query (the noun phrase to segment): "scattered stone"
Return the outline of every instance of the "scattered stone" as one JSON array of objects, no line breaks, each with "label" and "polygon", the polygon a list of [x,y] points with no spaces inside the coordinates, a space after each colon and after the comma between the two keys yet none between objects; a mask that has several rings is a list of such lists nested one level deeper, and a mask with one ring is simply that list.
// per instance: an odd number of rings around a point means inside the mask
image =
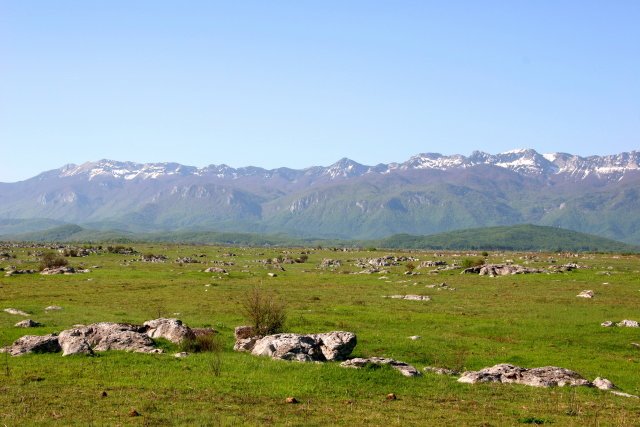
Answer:
[{"label": "scattered stone", "polygon": [[62,307],[53,305],[51,306],[45,307],[44,311],[55,311],[62,310]]},{"label": "scattered stone", "polygon": [[445,368],[433,367],[425,367],[423,370],[426,372],[432,373],[440,375],[457,376],[461,374],[457,371]]},{"label": "scattered stone", "polygon": [[636,328],[640,327],[638,321],[632,320],[628,320],[626,319],[616,324],[619,327],[627,327]]},{"label": "scattered stone", "polygon": [[101,396],[103,398],[107,397],[108,395],[106,391],[102,391]]},{"label": "scattered stone", "polygon": [[85,270],[76,270],[75,268],[68,266],[60,266],[62,267],[57,267],[47,268],[43,269],[40,273],[42,275],[53,275],[64,274],[68,275],[83,272],[85,272]]},{"label": "scattered stone", "polygon": [[417,295],[392,295],[387,298],[398,299],[408,300],[417,301],[430,301],[431,297],[427,296]]},{"label": "scattered stone", "polygon": [[132,410],[128,413],[129,417],[137,417],[142,415],[135,409],[130,409]]},{"label": "scattered stone", "polygon": [[640,397],[635,395],[630,394],[614,390],[611,390],[610,392],[615,395],[623,397],[639,399]]},{"label": "scattered stone", "polygon": [[455,289],[454,287],[450,287],[447,283],[441,283],[439,284],[434,284],[428,285],[425,287],[430,288],[434,288],[440,290],[447,290],[454,291]]},{"label": "scattered stone", "polygon": [[416,335],[412,336],[411,336],[408,338],[415,341],[420,339],[423,337]]},{"label": "scattered stone", "polygon": [[177,352],[179,353],[175,353],[174,356],[176,358],[185,358],[189,356],[190,354],[187,352]]},{"label": "scattered stone", "polygon": [[178,344],[185,339],[191,339],[195,338],[193,331],[179,320],[174,318],[160,318],[144,322],[143,326],[147,327],[146,334],[152,338],[164,338],[176,344]]},{"label": "scattered stone", "polygon": [[386,395],[386,400],[397,400],[397,397],[395,393],[390,393]]},{"label": "scattered stone", "polygon": [[285,401],[288,404],[296,404],[300,402],[294,397],[287,397]]},{"label": "scattered stone", "polygon": [[25,269],[21,270],[15,269],[10,270],[6,271],[5,276],[8,277],[16,275],[27,274],[32,274],[36,273],[36,270],[30,269]]},{"label": "scattered stone", "polygon": [[610,327],[614,326],[614,322],[610,321],[604,321],[606,322],[602,322],[601,325],[603,327]]},{"label": "scattered stone", "polygon": [[205,268],[204,272],[209,273],[228,274],[227,270],[223,269],[225,268],[217,267],[210,267],[206,269]]},{"label": "scattered stone", "polygon": [[200,263],[200,261],[191,257],[183,257],[176,259],[175,262],[180,264],[195,263]]},{"label": "scattered stone", "polygon": [[267,275],[270,277],[277,277],[277,274],[275,273],[269,272]]},{"label": "scattered stone", "polygon": [[591,383],[575,372],[567,369],[551,366],[529,369],[516,366],[509,364],[499,364],[492,367],[486,368],[479,371],[468,371],[463,373],[457,382],[473,384],[487,382],[513,383],[539,387],[564,386],[589,386]]},{"label": "scattered stone", "polygon": [[404,376],[411,377],[420,376],[421,374],[416,368],[404,362],[389,358],[375,357],[371,357],[369,358],[355,358],[347,360],[341,363],[339,366],[353,368],[361,368],[371,364],[376,365],[388,365],[397,370]]},{"label": "scattered stone", "polygon": [[594,297],[594,291],[590,290],[584,290],[578,294],[577,297],[585,298],[589,298],[590,299]]},{"label": "scattered stone", "polygon": [[6,308],[5,307],[4,312],[15,315],[28,316],[29,316],[29,314],[21,310],[16,309],[12,308]]},{"label": "scattered stone", "polygon": [[327,258],[323,259],[319,266],[319,268],[336,268],[341,267],[341,261],[333,259],[332,259]]},{"label": "scattered stone", "polygon": [[640,348],[640,343],[638,343],[632,342],[631,345],[635,347]]},{"label": "scattered stone", "polygon": [[29,328],[42,326],[42,324],[31,319],[26,319],[15,324],[14,326],[16,327],[25,328]]},{"label": "scattered stone", "polygon": [[61,350],[58,338],[55,334],[50,334],[43,336],[36,336],[30,335],[24,336],[15,341],[11,346],[3,348],[2,351],[8,353],[12,356],[18,356],[29,353],[46,353],[57,352]]},{"label": "scattered stone", "polygon": [[592,383],[594,387],[595,387],[601,390],[610,390],[618,388],[609,380],[605,378],[597,377]]},{"label": "scattered stone", "polygon": [[435,261],[423,261],[419,264],[417,268],[419,269],[424,268],[431,268],[448,265],[447,264],[447,262],[442,260],[439,260]]},{"label": "scattered stone", "polygon": [[335,331],[330,333],[303,335],[288,333],[271,335],[263,337],[258,336],[248,338],[238,339],[234,347],[235,351],[249,351],[256,356],[267,356],[275,359],[292,360],[304,362],[311,361],[322,361],[345,360],[358,342],[354,333],[341,331]]}]

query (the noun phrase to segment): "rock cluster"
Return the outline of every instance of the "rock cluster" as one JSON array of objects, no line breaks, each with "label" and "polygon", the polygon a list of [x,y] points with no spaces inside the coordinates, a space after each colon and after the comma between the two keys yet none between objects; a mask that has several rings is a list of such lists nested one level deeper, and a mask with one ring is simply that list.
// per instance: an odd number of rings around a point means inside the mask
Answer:
[{"label": "rock cluster", "polygon": [[163,352],[155,347],[152,338],[164,338],[176,343],[194,336],[194,332],[177,319],[166,319],[162,318],[146,322],[142,325],[135,325],[123,323],[100,322],[86,326],[82,325],[63,331],[58,335],[54,334],[43,336],[24,336],[15,341],[11,346],[6,347],[1,350],[15,356],[30,353],[57,352],[62,350],[63,356],[75,354],[92,354],[97,351],[118,350],[146,353],[152,353]]},{"label": "rock cluster", "polygon": [[42,275],[54,275],[63,274],[67,275],[79,273],[86,273],[91,272],[87,269],[75,269],[74,267],[66,266],[59,267],[55,267],[47,268],[43,269],[40,273]]},{"label": "rock cluster", "polygon": [[593,384],[575,372],[567,369],[551,366],[529,369],[516,366],[509,364],[499,364],[492,367],[485,368],[479,371],[468,371],[463,373],[458,382],[472,384],[486,382],[513,383],[539,387],[564,386],[589,386]]},{"label": "rock cluster", "polygon": [[[246,351],[258,356],[267,356],[275,359],[292,360],[304,362],[313,361],[324,361],[345,360],[357,343],[356,335],[350,332],[338,331],[326,333],[305,335],[288,333],[260,336],[246,337],[251,331],[244,327],[236,330],[236,343],[233,350],[240,351]],[[243,336],[247,338],[238,338]]]},{"label": "rock cluster", "polygon": [[602,323],[601,322],[601,326],[606,327],[618,326],[619,327],[627,327],[636,328],[640,327],[640,325],[638,321],[625,319],[620,322],[616,323],[615,323],[611,321],[606,321]]},{"label": "rock cluster", "polygon": [[319,266],[321,268],[337,268],[341,266],[341,261],[333,259],[328,258],[324,258],[321,262]]}]

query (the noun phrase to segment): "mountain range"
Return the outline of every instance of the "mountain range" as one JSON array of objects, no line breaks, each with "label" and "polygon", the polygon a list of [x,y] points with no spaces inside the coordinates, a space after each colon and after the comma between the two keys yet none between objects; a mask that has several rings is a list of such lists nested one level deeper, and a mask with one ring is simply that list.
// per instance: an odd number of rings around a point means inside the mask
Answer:
[{"label": "mountain range", "polygon": [[99,230],[146,232],[185,230],[194,231],[281,233],[303,238],[376,239],[399,233],[424,235],[466,228],[510,225],[526,223],[559,227],[640,245],[640,152],[634,151],[612,155],[583,157],[565,153],[541,154],[529,148],[494,154],[476,151],[469,156],[426,153],[413,156],[405,162],[367,166],[345,158],[327,167],[316,166],[300,170],[283,168],[269,170],[257,167],[234,168],[224,165],[212,165],[201,168],[173,163],[140,163],[103,160],[76,165],[70,164],[16,183],[0,183],[0,235],[37,231],[67,223]]}]

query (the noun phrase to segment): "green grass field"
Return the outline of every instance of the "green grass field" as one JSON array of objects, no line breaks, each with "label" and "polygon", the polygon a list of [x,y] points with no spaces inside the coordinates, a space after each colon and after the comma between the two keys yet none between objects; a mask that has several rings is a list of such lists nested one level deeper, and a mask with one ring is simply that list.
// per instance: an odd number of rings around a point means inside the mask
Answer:
[{"label": "green grass field", "polygon": [[[640,399],[623,398],[591,388],[560,388],[542,389],[510,384],[459,384],[455,378],[426,373],[418,378],[406,378],[391,369],[343,369],[337,363],[309,364],[271,360],[233,351],[233,327],[247,323],[242,313],[242,300],[257,286],[287,301],[287,331],[302,333],[348,330],[357,334],[358,342],[352,356],[386,356],[422,367],[435,366],[471,371],[503,362],[526,367],[553,365],[575,370],[591,381],[598,376],[609,378],[624,392],[640,395],[640,349],[631,344],[640,342],[640,328],[601,328],[604,320],[640,319],[640,255],[583,254],[578,257],[555,254],[489,253],[488,262],[501,262],[507,259],[526,266],[547,267],[552,256],[558,264],[573,262],[590,267],[565,273],[521,275],[492,278],[461,274],[459,269],[429,275],[429,269],[414,270],[421,274],[407,277],[405,264],[388,268],[385,274],[348,274],[361,270],[353,260],[393,254],[414,256],[421,260],[459,261],[481,255],[449,252],[435,258],[434,252],[372,251],[350,252],[310,249],[306,263],[284,264],[285,272],[256,261],[281,256],[299,257],[303,249],[245,248],[135,244],[137,252],[167,255],[167,263],[132,262],[141,255],[98,254],[68,259],[73,266],[90,268],[91,273],[61,276],[21,275],[0,278],[0,310],[10,307],[26,311],[44,326],[28,330],[12,326],[24,318],[0,311],[0,347],[9,344],[24,334],[40,335],[67,329],[73,325],[105,321],[139,323],[159,317],[177,317],[191,327],[214,327],[224,342],[221,374],[216,376],[215,353],[198,353],[181,360],[173,357],[177,346],[161,341],[165,354],[100,353],[97,357],[33,354],[17,357],[0,354],[0,425],[412,425],[513,425],[541,423],[559,425],[640,425]],[[36,268],[39,262],[32,248],[9,248],[17,258],[0,261],[0,267]],[[233,262],[228,275],[202,272],[216,260]],[[382,297],[395,294],[431,295],[431,302],[404,301]],[[334,271],[317,268],[323,258],[340,259],[343,265]],[[173,260],[189,255],[203,263],[181,265]],[[597,295],[591,300],[575,297],[581,290],[592,289]],[[426,287],[443,281],[457,290],[451,291]],[[287,396],[295,396],[300,404],[285,404]],[[60,305],[63,310],[46,312],[45,306]],[[396,393],[398,400],[385,400],[387,393]],[[411,335],[421,335],[421,340],[409,340]],[[141,416],[129,416],[134,408]]]}]

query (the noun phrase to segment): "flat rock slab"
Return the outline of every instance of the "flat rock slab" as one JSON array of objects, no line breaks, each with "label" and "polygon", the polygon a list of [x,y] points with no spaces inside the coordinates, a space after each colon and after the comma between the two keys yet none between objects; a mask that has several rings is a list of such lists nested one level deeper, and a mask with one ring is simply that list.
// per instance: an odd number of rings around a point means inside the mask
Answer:
[{"label": "flat rock slab", "polygon": [[[234,350],[250,352],[258,356],[266,356],[276,359],[302,361],[300,362],[317,361],[345,360],[352,351],[358,341],[354,333],[342,331],[335,331],[327,333],[302,335],[289,333],[269,335],[263,337],[259,336],[237,339]],[[239,333],[238,336],[246,336],[246,333]]]},{"label": "flat rock slab", "polygon": [[485,368],[479,371],[468,371],[463,373],[458,382],[471,384],[487,382],[513,383],[539,387],[566,386],[592,386],[590,382],[575,372],[567,369],[551,366],[529,369],[516,366],[509,364],[499,364],[492,367]]},{"label": "flat rock slab", "polygon": [[356,358],[350,359],[341,363],[339,366],[353,368],[362,368],[368,365],[387,365],[399,371],[403,376],[412,377],[419,376],[422,374],[414,367],[404,362],[389,358],[375,357],[368,358]]},{"label": "flat rock slab", "polygon": [[21,310],[20,310],[13,308],[5,308],[3,311],[9,314],[15,315],[28,316],[29,316],[29,314]]}]

